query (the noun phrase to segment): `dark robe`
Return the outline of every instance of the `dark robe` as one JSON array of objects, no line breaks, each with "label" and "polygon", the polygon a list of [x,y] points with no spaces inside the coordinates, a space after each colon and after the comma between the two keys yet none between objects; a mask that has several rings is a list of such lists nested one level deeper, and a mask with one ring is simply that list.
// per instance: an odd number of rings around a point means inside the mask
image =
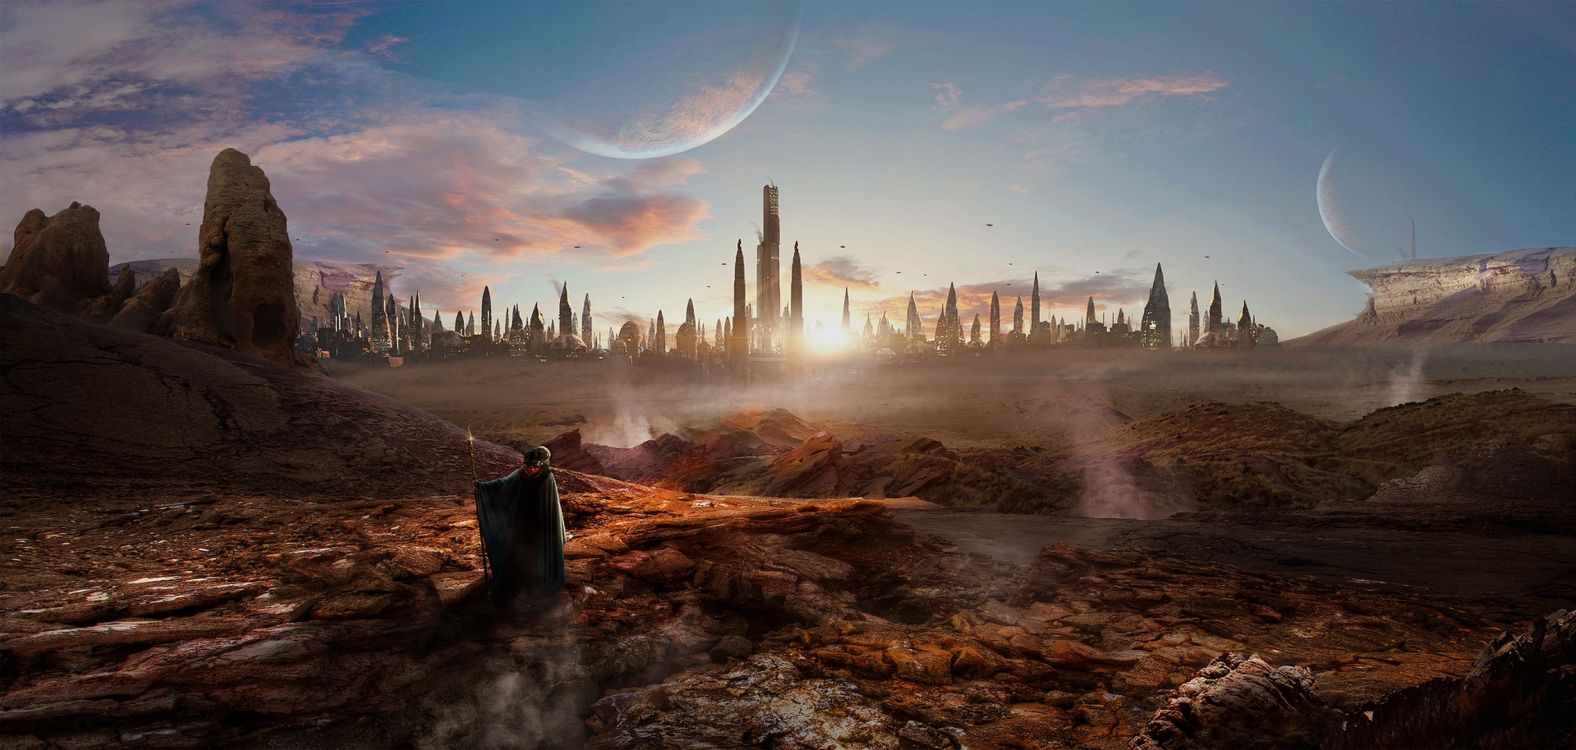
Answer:
[{"label": "dark robe", "polygon": [[565,581],[564,558],[565,528],[555,479],[551,468],[533,478],[520,468],[502,478],[476,483],[476,501],[479,526],[492,571],[494,601],[501,606],[511,606],[521,597],[537,598],[556,592]]}]

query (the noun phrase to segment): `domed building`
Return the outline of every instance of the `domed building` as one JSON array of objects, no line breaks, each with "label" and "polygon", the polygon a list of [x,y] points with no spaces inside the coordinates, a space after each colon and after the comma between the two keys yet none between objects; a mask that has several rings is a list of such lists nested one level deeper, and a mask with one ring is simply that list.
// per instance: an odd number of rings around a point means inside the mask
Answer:
[{"label": "domed building", "polygon": [[617,340],[623,347],[624,352],[627,356],[634,357],[639,354],[642,335],[639,325],[632,321],[626,321],[620,328]]}]

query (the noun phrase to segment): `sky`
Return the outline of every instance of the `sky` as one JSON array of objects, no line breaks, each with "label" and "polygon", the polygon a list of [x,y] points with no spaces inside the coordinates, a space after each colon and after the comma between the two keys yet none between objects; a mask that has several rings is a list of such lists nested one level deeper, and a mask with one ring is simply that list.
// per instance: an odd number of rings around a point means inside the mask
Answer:
[{"label": "sky", "polygon": [[[1345,271],[1395,262],[1415,219],[1420,259],[1576,243],[1576,3],[1165,3],[860,3],[856,4],[468,3],[9,2],[0,5],[0,218],[82,202],[98,207],[112,262],[195,255],[208,164],[223,147],[239,148],[267,173],[291,227],[296,258],[399,265],[396,294],[421,293],[425,312],[476,309],[485,283],[498,303],[541,304],[551,318],[559,283],[591,298],[599,329],[663,312],[675,328],[689,298],[707,323],[731,314],[732,250],[743,239],[754,299],[753,249],[765,182],[781,189],[784,284],[794,241],[803,253],[807,320],[836,326],[846,287],[856,313],[902,321],[912,291],[930,328],[950,281],[958,285],[963,313],[986,312],[991,291],[1002,293],[1004,317],[1038,272],[1046,315],[1080,315],[1089,295],[1101,312],[1140,315],[1157,262],[1164,268],[1175,327],[1185,324],[1189,294],[1219,282],[1228,311],[1244,303],[1286,338],[1352,318],[1366,290]],[[1353,254],[1331,237],[1315,201],[1320,165],[1339,146],[1328,193]]]}]

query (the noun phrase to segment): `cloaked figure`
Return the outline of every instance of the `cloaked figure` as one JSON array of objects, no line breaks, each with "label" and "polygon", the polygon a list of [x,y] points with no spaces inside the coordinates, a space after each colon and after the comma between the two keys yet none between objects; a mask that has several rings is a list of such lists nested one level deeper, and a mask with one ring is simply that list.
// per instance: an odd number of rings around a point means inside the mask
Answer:
[{"label": "cloaked figure", "polygon": [[523,466],[504,477],[476,483],[476,502],[479,526],[492,572],[494,603],[501,609],[511,609],[515,604],[552,596],[565,582],[564,549],[566,534],[555,477],[549,465],[551,451],[538,445],[526,451]]}]

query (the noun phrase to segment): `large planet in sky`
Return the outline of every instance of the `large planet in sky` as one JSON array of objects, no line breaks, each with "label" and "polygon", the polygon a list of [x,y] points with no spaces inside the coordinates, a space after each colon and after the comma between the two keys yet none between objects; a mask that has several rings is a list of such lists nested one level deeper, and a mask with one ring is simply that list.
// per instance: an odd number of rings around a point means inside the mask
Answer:
[{"label": "large planet in sky", "polygon": [[1336,189],[1339,183],[1337,177],[1337,156],[1340,149],[1337,145],[1328,154],[1321,167],[1317,181],[1316,200],[1320,216],[1328,232],[1335,241],[1352,254],[1360,257],[1366,255],[1357,249],[1351,238],[1352,232],[1347,224],[1338,204]]},{"label": "large planet in sky", "polygon": [[710,142],[742,123],[768,97],[786,69],[797,39],[799,19],[798,5],[782,3],[628,3],[573,4],[595,18],[558,18],[553,22],[578,26],[577,33],[537,37],[530,63],[517,70],[525,113],[534,123],[561,142],[591,154],[622,159],[648,159],[681,153]]}]

